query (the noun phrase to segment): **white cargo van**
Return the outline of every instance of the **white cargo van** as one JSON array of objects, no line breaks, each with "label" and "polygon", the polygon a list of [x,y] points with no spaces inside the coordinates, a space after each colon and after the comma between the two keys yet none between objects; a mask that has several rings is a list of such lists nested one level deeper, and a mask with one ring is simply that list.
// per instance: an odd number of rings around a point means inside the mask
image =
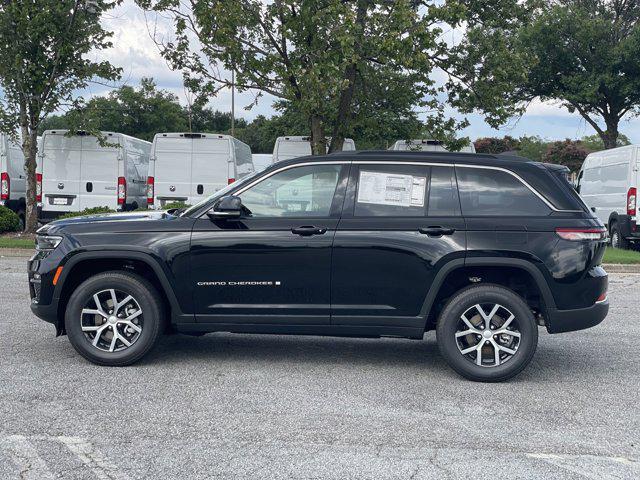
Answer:
[{"label": "white cargo van", "polygon": [[105,207],[120,211],[133,210],[146,205],[146,182],[148,171],[151,143],[119,133],[111,132],[101,132],[107,145],[101,146],[96,137],[78,132],[70,137],[67,130],[49,130],[44,132],[38,172],[38,179],[41,185],[41,211],[38,219],[44,222],[51,220],[64,213],[81,211],[88,208]]},{"label": "white cargo van", "polygon": [[628,248],[630,242],[640,242],[640,232],[636,225],[638,184],[640,180],[638,176],[638,163],[640,159],[640,145],[632,145],[593,153],[587,156],[578,175],[576,189],[589,207],[608,228],[612,245],[619,248]]},{"label": "white cargo van", "polygon": [[148,182],[148,202],[152,208],[163,209],[166,204],[174,202],[182,202],[193,205],[231,183],[253,172],[254,169],[250,147],[232,136],[206,133],[160,133],[155,135],[152,148]]},{"label": "white cargo van", "polygon": [[24,166],[24,158],[21,147],[6,134],[0,133],[0,204],[9,208],[18,214],[24,225],[26,188],[26,176]]},{"label": "white cargo van", "polygon": [[[310,137],[306,136],[288,136],[284,137],[278,137],[275,143],[273,153],[273,164],[279,161],[313,154],[312,153],[310,141]],[[356,149],[354,139],[345,138],[343,146],[343,151],[355,151]],[[326,138],[327,149],[332,138]]]},{"label": "white cargo van", "polygon": [[[426,139],[415,139],[411,140],[397,140],[389,150],[408,151],[440,151],[445,152],[447,151],[441,141]],[[463,147],[460,151],[462,153],[476,153],[474,144],[470,141],[469,145]]]}]

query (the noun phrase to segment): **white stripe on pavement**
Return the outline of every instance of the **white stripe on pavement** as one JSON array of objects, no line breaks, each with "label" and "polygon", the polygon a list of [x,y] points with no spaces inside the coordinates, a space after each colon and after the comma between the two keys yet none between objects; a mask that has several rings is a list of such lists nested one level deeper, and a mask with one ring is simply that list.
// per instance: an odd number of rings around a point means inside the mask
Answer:
[{"label": "white stripe on pavement", "polygon": [[623,457],[613,457],[590,455],[577,455],[534,453],[527,453],[527,457],[542,460],[550,464],[593,480],[617,480],[636,479],[640,478],[640,463]]},{"label": "white stripe on pavement", "polygon": [[12,461],[20,470],[19,478],[26,480],[54,480],[54,476],[31,442],[25,437],[21,435],[11,435],[0,440],[0,444],[8,451]]},{"label": "white stripe on pavement", "polygon": [[56,437],[87,466],[96,476],[99,480],[128,480],[128,476],[118,470],[116,466],[112,464],[89,442],[81,438],[60,436]]}]

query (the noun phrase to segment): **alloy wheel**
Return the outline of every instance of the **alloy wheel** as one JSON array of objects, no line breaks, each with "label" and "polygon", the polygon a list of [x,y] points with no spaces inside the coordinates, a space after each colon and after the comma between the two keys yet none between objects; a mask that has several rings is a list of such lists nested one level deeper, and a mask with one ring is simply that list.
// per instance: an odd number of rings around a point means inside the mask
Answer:
[{"label": "alloy wheel", "polygon": [[95,293],[82,310],[80,319],[82,332],[93,347],[106,352],[116,352],[124,350],[133,345],[140,337],[143,327],[143,312],[137,300],[132,296],[124,292],[114,289],[108,289]]},{"label": "alloy wheel", "polygon": [[497,367],[510,360],[516,353],[520,344],[521,336],[516,317],[505,307],[499,304],[485,303],[473,305],[460,316],[455,335],[456,343],[461,354],[468,360],[482,367]]}]

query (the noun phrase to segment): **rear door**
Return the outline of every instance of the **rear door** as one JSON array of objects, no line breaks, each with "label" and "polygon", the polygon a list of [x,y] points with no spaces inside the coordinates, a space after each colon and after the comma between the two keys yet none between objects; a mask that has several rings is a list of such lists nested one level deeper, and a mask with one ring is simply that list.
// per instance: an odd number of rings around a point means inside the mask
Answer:
[{"label": "rear door", "polygon": [[190,195],[192,204],[197,203],[228,185],[228,179],[235,177],[234,167],[231,154],[231,147],[229,138],[218,138],[212,135],[203,135],[200,137],[195,136],[192,140],[192,157],[191,164],[194,175]]},{"label": "rear door", "polygon": [[115,210],[118,206],[117,199],[117,193],[119,172],[118,165],[120,158],[119,138],[108,134],[104,140],[110,145],[100,146],[97,137],[87,136],[80,137],[82,147],[79,188],[80,192],[79,200],[80,210],[98,207],[108,207]]},{"label": "rear door", "polygon": [[42,176],[42,211],[63,212],[80,211],[80,201],[79,196],[81,192],[80,188],[82,155],[82,137],[78,136],[66,137],[61,133],[46,134],[43,143]]},{"label": "rear door", "polygon": [[168,203],[179,201],[188,203],[191,193],[192,164],[191,163],[192,139],[188,138],[171,136],[157,138],[155,156],[155,187],[156,205],[161,209]]},{"label": "rear door", "polygon": [[424,326],[424,306],[429,288],[440,268],[450,260],[464,259],[466,243],[465,223],[461,217],[453,167],[416,164],[388,163],[376,163],[353,165],[343,216],[335,234],[332,264],[332,324],[347,326],[381,326],[417,328]]}]

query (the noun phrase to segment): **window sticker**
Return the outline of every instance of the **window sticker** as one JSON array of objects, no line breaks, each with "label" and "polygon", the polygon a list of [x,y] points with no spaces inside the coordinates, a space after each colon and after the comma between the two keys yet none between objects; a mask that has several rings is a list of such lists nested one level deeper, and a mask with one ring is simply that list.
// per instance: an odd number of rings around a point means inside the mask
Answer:
[{"label": "window sticker", "polygon": [[426,177],[417,177],[409,175],[367,171],[361,171],[360,176],[357,202],[405,207],[424,207],[425,201],[426,181]]}]

